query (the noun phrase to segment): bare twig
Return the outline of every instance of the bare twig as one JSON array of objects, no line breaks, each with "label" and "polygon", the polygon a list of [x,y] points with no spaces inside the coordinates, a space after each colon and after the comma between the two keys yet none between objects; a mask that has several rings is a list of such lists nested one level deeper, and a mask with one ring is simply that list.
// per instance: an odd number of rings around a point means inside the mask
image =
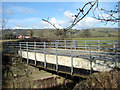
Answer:
[{"label": "bare twig", "polygon": [[[96,7],[94,11],[93,12],[93,17],[96,19],[106,23],[105,25],[109,22],[113,22],[115,25],[116,22],[120,22],[120,17],[115,16],[116,13],[117,15],[119,11],[118,6],[117,4],[114,9],[115,10],[106,10],[102,8],[100,10],[99,7]],[[96,17],[94,13],[96,9],[98,9],[99,13],[98,17],[97,15]],[[106,17],[103,15],[104,13],[106,16]]]},{"label": "bare twig", "polygon": [[58,30],[60,28],[58,28],[53,24],[49,21],[44,19],[41,19],[44,21],[48,23],[54,27],[54,28]]},{"label": "bare twig", "polygon": [[[66,31],[71,29],[79,22],[83,19],[85,18],[85,15],[86,17],[91,10],[93,11],[93,18],[94,18],[101,21],[101,22],[105,23],[105,25],[109,22],[114,22],[112,23],[120,22],[120,17],[117,17],[113,15],[116,14],[119,12],[118,6],[117,4],[114,10],[106,10],[102,8],[100,10],[98,5],[98,3],[99,5],[98,0],[94,0],[96,1],[92,1],[85,4],[84,5],[81,9],[79,8],[77,9],[78,13],[75,15],[73,16],[75,17],[72,23],[69,27],[62,29]],[[53,26],[56,30],[59,30],[59,28],[58,28],[53,24],[49,21],[48,22],[48,18],[47,20],[43,19],[42,20],[48,23]],[[95,12],[96,10],[100,11],[99,12],[99,13],[96,17]],[[86,11],[85,12],[85,8],[89,5],[90,5],[89,9]],[[106,14],[107,16],[106,18],[103,14]]]},{"label": "bare twig", "polygon": [[2,31],[5,27],[8,21],[8,19],[4,19],[3,21],[2,19],[2,26],[1,24],[2,29]]},{"label": "bare twig", "polygon": [[[77,15],[74,15],[75,18],[70,26],[66,28],[64,28],[64,30],[68,30],[72,28],[73,27],[85,17],[95,5],[97,2],[97,7],[98,5],[98,0],[94,1],[92,1],[85,4],[82,8],[83,9],[78,8],[80,9],[76,9],[79,11]],[[59,30],[59,28],[58,28],[53,24],[49,21],[44,19],[41,19],[44,21],[48,23],[54,27],[55,29]],[[84,10],[89,4],[90,6],[90,7],[86,13],[85,14],[85,10]],[[80,16],[82,13],[83,16],[82,17]]]},{"label": "bare twig", "polygon": [[[98,4],[98,0],[94,1],[92,1],[85,4],[82,9],[79,9],[79,14],[78,12],[77,16],[73,22],[72,25],[71,25],[67,28],[65,29],[70,29],[74,26],[86,16],[94,6],[97,2]],[[83,14],[85,7],[89,5],[91,5],[87,12],[84,14]],[[80,19],[79,17],[80,13],[82,13],[83,15]]]}]

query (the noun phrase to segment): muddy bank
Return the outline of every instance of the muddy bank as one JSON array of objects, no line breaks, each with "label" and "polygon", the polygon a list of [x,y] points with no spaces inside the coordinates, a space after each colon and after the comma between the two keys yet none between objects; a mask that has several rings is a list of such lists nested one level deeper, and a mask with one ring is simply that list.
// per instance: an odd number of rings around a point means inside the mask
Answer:
[{"label": "muddy bank", "polygon": [[3,77],[2,84],[3,84],[2,87],[5,88],[67,88],[72,89],[75,85],[74,81],[71,80],[61,76],[48,72],[39,68],[34,67],[29,65],[24,62],[22,62],[22,58],[21,58],[18,56],[14,54],[3,54],[2,63],[2,79]]}]

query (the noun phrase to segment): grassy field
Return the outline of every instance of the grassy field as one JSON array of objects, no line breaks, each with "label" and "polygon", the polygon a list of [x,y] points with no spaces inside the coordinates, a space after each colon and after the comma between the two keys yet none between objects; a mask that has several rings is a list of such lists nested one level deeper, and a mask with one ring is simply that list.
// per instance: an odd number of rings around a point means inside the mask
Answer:
[{"label": "grassy field", "polygon": [[97,37],[91,38],[92,37],[88,38],[72,38],[72,40],[118,40],[118,38],[116,37]]},{"label": "grassy field", "polygon": [[10,39],[12,40],[8,39],[10,40],[0,40],[0,44],[2,42],[9,42],[14,41],[18,41],[20,39]]}]

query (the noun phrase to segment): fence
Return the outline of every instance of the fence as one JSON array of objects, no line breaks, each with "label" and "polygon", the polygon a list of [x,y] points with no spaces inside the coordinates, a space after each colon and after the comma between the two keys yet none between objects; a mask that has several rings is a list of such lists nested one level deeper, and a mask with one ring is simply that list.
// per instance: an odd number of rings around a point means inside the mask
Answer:
[{"label": "fence", "polygon": [[[120,49],[118,43],[118,41],[114,40],[55,40],[57,41],[49,42],[12,42],[6,43],[6,47],[5,47],[7,52],[20,51],[20,56],[22,51],[27,51],[27,63],[29,63],[28,54],[28,52],[34,52],[35,54],[35,63],[34,63],[36,66],[36,54],[37,52],[42,53],[44,53],[44,68],[46,68],[46,54],[52,54],[56,55],[56,71],[58,71],[58,55],[69,56],[71,57],[71,76],[73,73],[73,59],[74,57],[78,57],[87,59],[91,61],[91,65],[94,59],[105,60],[111,60],[115,62],[116,62],[120,61],[120,51],[119,53]],[[91,72],[90,70],[90,74],[91,76]],[[92,66],[91,69],[92,71]]]}]

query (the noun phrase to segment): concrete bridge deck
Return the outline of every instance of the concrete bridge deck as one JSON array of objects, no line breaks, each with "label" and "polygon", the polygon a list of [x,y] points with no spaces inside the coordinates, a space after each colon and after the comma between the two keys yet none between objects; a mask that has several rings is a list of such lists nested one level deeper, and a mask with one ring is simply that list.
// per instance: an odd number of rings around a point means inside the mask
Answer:
[{"label": "concrete bridge deck", "polygon": [[[49,48],[48,53],[46,49],[46,54],[43,54],[45,53],[41,51],[41,52],[24,51],[24,50],[20,52],[19,50],[19,54],[21,53],[22,58],[26,59],[26,62],[33,64],[37,66],[40,66],[44,68],[51,69],[57,71],[66,72],[72,74],[70,75],[76,74],[80,74],[78,75],[85,73],[83,74],[89,75],[91,71],[101,71],[99,72],[109,71],[115,67],[116,65],[118,65],[116,66],[120,68],[120,62],[117,62],[117,63],[113,60],[108,60],[94,59],[91,61],[89,57],[89,53],[82,53],[84,56],[80,56],[80,53],[76,53],[75,52],[71,58],[70,53],[71,52],[67,52],[67,55],[63,54],[65,55],[60,54],[62,55],[58,54],[56,57],[56,55],[53,50],[54,49],[50,49]],[[111,57],[113,56],[111,55],[110,55]],[[84,57],[85,55],[87,57]],[[76,55],[75,57],[74,54]],[[61,53],[63,53],[62,51]],[[102,54],[102,51],[101,52]]]}]

